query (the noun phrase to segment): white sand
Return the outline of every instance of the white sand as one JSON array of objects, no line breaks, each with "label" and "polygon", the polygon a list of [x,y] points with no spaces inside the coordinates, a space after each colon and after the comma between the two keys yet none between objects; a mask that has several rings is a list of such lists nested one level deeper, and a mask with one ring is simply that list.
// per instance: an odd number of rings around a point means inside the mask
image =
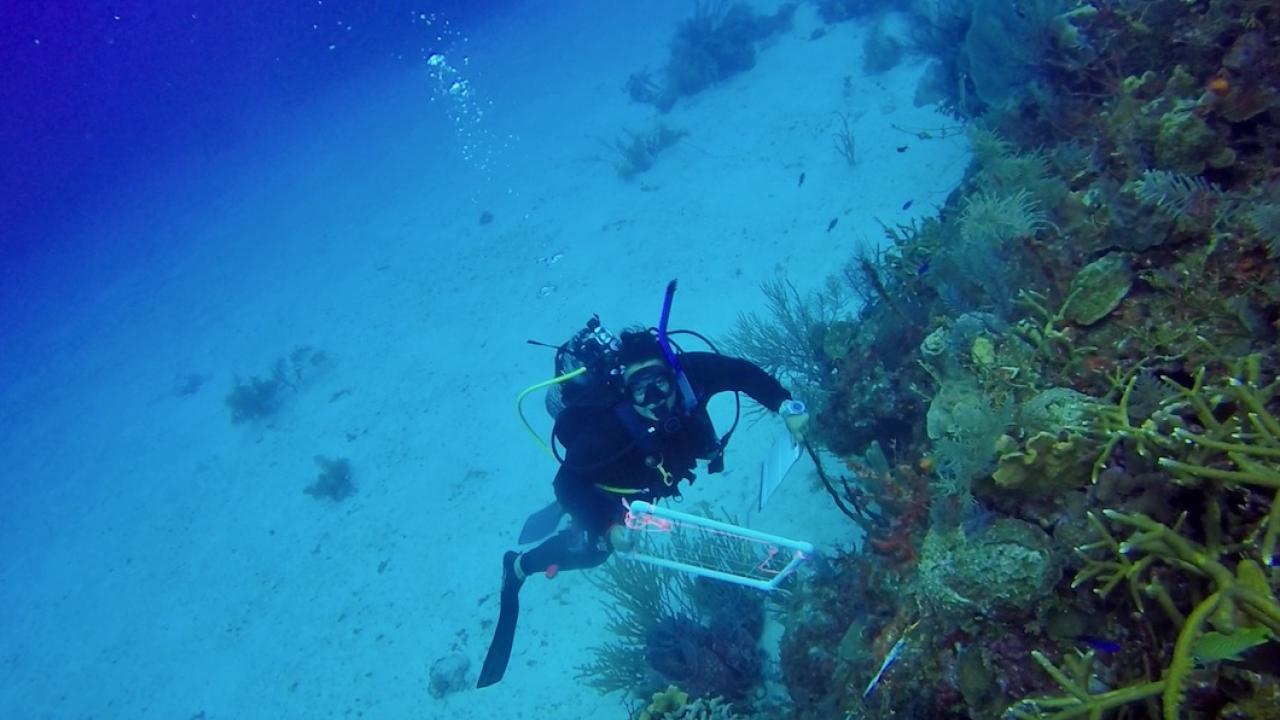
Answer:
[{"label": "white sand", "polygon": [[[500,686],[434,699],[427,692],[428,667],[436,658],[461,652],[478,671],[495,613],[500,557],[513,544],[524,515],[548,501],[554,466],[525,435],[511,410],[515,392],[550,373],[550,352],[524,345],[527,337],[558,343],[595,311],[612,327],[655,322],[666,280],[680,278],[673,322],[723,339],[739,312],[762,309],[758,283],[782,268],[802,288],[813,288],[862,242],[880,242],[879,225],[931,214],[957,182],[967,160],[964,138],[924,142],[890,126],[937,128],[954,123],[911,102],[923,62],[914,58],[881,77],[862,78],[860,29],[845,24],[814,41],[812,8],[802,5],[794,30],[765,47],[754,70],[679,104],[661,120],[690,134],[629,185],[616,178],[597,139],[647,127],[655,114],[620,91],[628,72],[661,64],[669,36],[688,4],[669,0],[643,10],[583,1],[511,14],[469,39],[468,78],[488,114],[467,132],[492,156],[488,171],[467,166],[425,73],[355,82],[360,91],[318,101],[303,125],[264,128],[262,141],[233,155],[174,165],[161,178],[129,180],[112,212],[86,219],[82,241],[104,249],[98,257],[53,255],[39,268],[56,287],[4,308],[2,563],[0,567],[0,717],[97,718],[531,718],[625,717],[618,696],[602,696],[575,679],[576,669],[604,641],[600,595],[579,573],[529,581],[511,669]],[[765,529],[827,545],[850,541],[852,529],[809,478],[793,475],[762,515],[752,511],[758,462],[781,423],[770,418],[737,433],[724,476],[703,477],[687,494],[686,509],[706,500]],[[222,401],[235,373],[254,374],[298,344],[320,347],[332,360],[269,424],[231,425]],[[303,494],[318,454],[350,457],[360,492],[336,507]],[[831,147],[837,111],[854,116],[860,163],[850,170]],[[211,373],[210,383],[190,398],[170,392],[174,376]],[[541,429],[549,426],[536,401],[529,406]],[[476,223],[481,209],[496,216],[487,227]]]}]

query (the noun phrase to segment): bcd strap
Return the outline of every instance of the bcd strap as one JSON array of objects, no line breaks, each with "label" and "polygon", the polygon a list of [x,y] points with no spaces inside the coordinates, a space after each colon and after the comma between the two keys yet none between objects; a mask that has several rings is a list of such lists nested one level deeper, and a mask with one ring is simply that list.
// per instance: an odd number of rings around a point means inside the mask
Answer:
[{"label": "bcd strap", "polygon": [[649,457],[657,457],[662,453],[655,433],[643,420],[630,404],[624,402],[616,404],[613,408],[614,415],[622,424],[636,445]]}]

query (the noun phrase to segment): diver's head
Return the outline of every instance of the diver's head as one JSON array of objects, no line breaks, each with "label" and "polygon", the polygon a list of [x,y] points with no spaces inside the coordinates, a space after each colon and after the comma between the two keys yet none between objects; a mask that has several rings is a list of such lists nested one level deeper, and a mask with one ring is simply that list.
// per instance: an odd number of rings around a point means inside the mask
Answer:
[{"label": "diver's head", "polygon": [[631,403],[639,414],[651,420],[660,420],[670,415],[675,407],[676,391],[676,379],[664,359],[652,360],[625,366],[622,375],[627,400]]},{"label": "diver's head", "polygon": [[676,408],[677,381],[655,336],[647,330],[631,330],[622,332],[617,359],[621,368],[620,375],[624,398],[633,405],[637,413],[651,420],[661,420],[671,415]]}]

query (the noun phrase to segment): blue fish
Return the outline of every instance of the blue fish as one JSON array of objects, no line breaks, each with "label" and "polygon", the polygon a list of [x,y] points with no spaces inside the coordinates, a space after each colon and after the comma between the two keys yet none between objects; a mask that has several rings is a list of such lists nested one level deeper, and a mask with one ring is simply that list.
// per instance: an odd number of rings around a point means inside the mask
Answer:
[{"label": "blue fish", "polygon": [[1122,648],[1119,643],[1108,639],[1095,636],[1082,634],[1075,636],[1076,640],[1095,650],[1103,653],[1112,654],[1119,652]]}]

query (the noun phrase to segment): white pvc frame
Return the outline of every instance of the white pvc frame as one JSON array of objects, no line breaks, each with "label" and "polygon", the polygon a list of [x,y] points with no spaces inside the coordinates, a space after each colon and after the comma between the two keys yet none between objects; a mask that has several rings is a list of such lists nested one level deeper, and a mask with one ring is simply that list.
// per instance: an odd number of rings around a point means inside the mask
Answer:
[{"label": "white pvc frame", "polygon": [[717,531],[751,540],[769,544],[791,551],[792,556],[785,566],[768,580],[747,577],[632,551],[616,551],[620,557],[669,569],[685,572],[767,591],[774,591],[785,578],[794,572],[815,551],[810,543],[793,540],[662,507],[643,501],[633,501],[630,505],[630,512],[636,515],[645,514]]}]

